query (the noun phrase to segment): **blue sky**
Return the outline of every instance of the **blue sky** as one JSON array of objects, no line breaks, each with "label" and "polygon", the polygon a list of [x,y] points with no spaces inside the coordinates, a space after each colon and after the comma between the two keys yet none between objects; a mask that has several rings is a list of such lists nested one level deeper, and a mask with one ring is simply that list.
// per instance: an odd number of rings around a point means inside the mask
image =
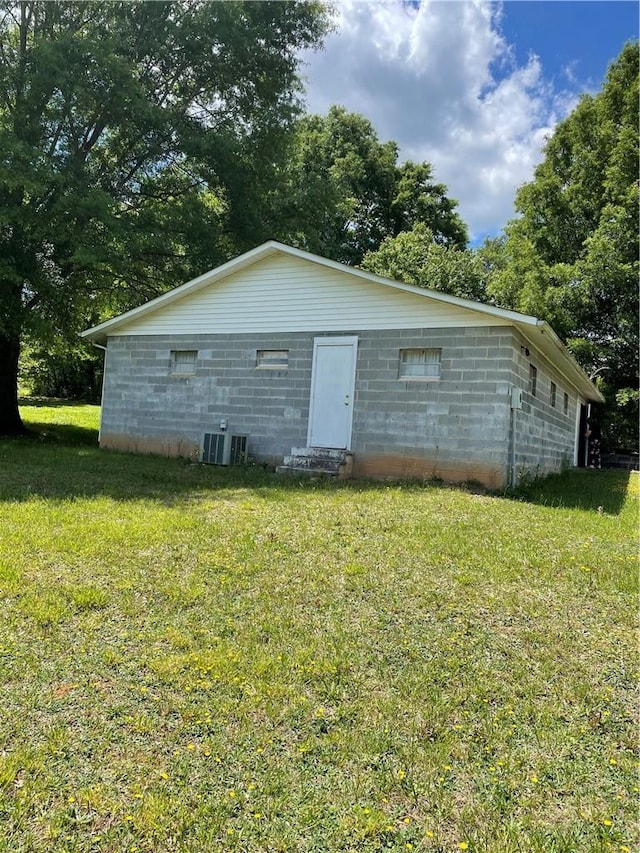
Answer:
[{"label": "blue sky", "polygon": [[337,31],[327,38],[324,51],[305,55],[308,110],[324,113],[334,102],[370,118],[381,140],[394,139],[400,146],[400,158],[431,162],[436,180],[446,184],[471,232],[473,243],[500,231],[514,214],[513,204],[516,188],[531,179],[546,140],[556,126],[574,107],[581,94],[600,90],[609,63],[617,57],[626,41],[638,38],[638,4],[619,0],[535,0],[510,0],[502,3],[478,0],[337,0]]},{"label": "blue sky", "polygon": [[600,87],[610,61],[616,57],[627,40],[638,37],[638,3],[627,0],[609,0],[605,2],[576,0],[572,3],[565,0],[513,0],[503,4],[502,30],[515,52],[518,61],[525,62],[530,51],[538,55],[547,76],[558,80],[560,85],[566,85],[565,73],[568,66],[578,83],[588,89]]}]

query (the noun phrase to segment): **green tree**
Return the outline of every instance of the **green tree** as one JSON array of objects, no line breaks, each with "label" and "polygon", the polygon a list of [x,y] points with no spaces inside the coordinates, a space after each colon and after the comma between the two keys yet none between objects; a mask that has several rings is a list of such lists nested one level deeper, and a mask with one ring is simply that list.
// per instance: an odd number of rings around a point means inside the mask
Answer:
[{"label": "green tree", "polygon": [[207,2],[196,0],[165,2],[0,2],[0,366],[0,434],[22,432],[16,392],[20,344],[26,337],[39,338],[77,327],[80,317],[98,320],[108,304],[122,310],[225,258],[262,237],[256,217],[262,184],[254,175],[267,175],[283,154],[286,133],[299,110],[298,50],[319,44],[329,22],[321,2]]},{"label": "green tree", "polygon": [[546,318],[563,337],[587,372],[600,380],[607,400],[603,420],[603,438],[610,447],[627,442],[631,432],[637,437],[637,409],[633,418],[636,426],[621,428],[620,412],[615,412],[620,400],[624,400],[628,417],[638,384],[638,276],[639,272],[638,207],[638,150],[639,56],[637,43],[628,43],[610,68],[600,94],[583,97],[573,112],[556,129],[546,147],[544,160],[536,170],[534,180],[520,189],[515,206],[521,215],[507,226],[504,241],[486,248],[493,265],[487,293],[500,305]]},{"label": "green tree", "polygon": [[334,105],[326,116],[312,115],[301,119],[289,153],[286,167],[275,184],[271,202],[275,217],[273,230],[284,240],[305,249],[348,264],[359,265],[367,252],[376,250],[386,238],[411,228],[416,222],[424,222],[431,230],[437,243],[462,247],[467,243],[467,229],[455,209],[457,203],[447,197],[445,185],[433,183],[430,164],[398,163],[398,147],[394,141],[380,142],[372,124],[364,117]]},{"label": "green tree", "polygon": [[396,169],[396,180],[394,196],[391,206],[392,234],[397,235],[405,231],[409,231],[420,222],[427,225],[435,242],[440,245],[464,250],[468,241],[468,233],[466,225],[456,211],[458,201],[448,198],[446,185],[433,183],[431,165],[425,162],[417,164],[411,161],[407,161]]},{"label": "green tree", "polygon": [[419,287],[441,291],[463,298],[481,300],[485,297],[486,269],[479,255],[471,251],[437,243],[430,229],[423,222],[418,222],[412,229],[386,239],[377,251],[366,253],[361,266],[370,272]]}]

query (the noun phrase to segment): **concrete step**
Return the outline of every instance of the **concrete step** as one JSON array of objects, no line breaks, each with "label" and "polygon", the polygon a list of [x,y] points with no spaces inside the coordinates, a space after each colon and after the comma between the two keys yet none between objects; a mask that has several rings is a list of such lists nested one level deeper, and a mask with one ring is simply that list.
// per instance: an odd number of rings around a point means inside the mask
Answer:
[{"label": "concrete step", "polygon": [[291,454],[284,457],[283,464],[276,468],[276,473],[313,476],[320,475],[334,477],[347,478],[351,475],[353,454],[349,451],[321,448],[293,448]]},{"label": "concrete step", "polygon": [[304,476],[310,477],[315,476],[338,477],[339,472],[337,469],[331,470],[320,467],[299,466],[284,464],[284,465],[276,467],[276,473],[285,475]]},{"label": "concrete step", "polygon": [[316,457],[330,459],[335,459],[342,460],[349,451],[342,449],[307,447],[303,447],[301,448],[292,448],[290,455],[296,457],[305,457],[309,458]]},{"label": "concrete step", "polygon": [[330,457],[291,455],[284,456],[283,464],[286,466],[293,466],[313,469],[324,468],[337,471],[343,460]]}]

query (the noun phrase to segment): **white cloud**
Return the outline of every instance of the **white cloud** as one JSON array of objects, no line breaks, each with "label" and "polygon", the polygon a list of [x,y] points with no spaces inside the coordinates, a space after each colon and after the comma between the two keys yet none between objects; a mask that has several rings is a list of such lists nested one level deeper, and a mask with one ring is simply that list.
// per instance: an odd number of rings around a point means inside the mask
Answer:
[{"label": "white cloud", "polygon": [[500,32],[501,6],[486,0],[466,0],[462,2],[434,2],[425,0],[418,6],[395,0],[372,2],[345,0],[337,5],[337,32],[328,38],[324,52],[305,55],[309,111],[323,113],[334,103],[369,117],[381,140],[394,139],[400,146],[401,159],[426,160],[432,164],[436,181],[447,183],[450,196],[458,199],[460,212],[474,238],[498,232],[514,214],[513,203],[516,188],[532,177],[535,166],[542,158],[541,146],[570,105],[564,93],[555,93],[545,81],[539,60],[532,55],[525,66],[516,65],[511,48]]}]

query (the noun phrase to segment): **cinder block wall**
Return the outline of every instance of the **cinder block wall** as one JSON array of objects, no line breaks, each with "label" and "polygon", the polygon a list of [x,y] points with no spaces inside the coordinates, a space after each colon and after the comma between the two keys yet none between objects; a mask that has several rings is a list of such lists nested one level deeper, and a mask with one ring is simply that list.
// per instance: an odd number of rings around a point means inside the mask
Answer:
[{"label": "cinder block wall", "polygon": [[[353,436],[354,472],[362,474],[386,474],[390,476],[438,476],[448,480],[477,480],[496,487],[504,481],[507,463],[510,379],[513,360],[511,328],[507,327],[400,331],[373,331],[360,335]],[[403,348],[442,348],[441,375],[438,381],[398,380],[399,352]]]},{"label": "cinder block wall", "polygon": [[[355,331],[359,339],[352,443],[356,475],[395,476],[439,476],[448,480],[478,480],[494,487],[502,484],[508,475],[509,453],[510,391],[514,381],[522,385],[526,365],[520,363],[519,341],[510,327]],[[217,431],[224,418],[229,432],[249,435],[249,454],[259,461],[279,463],[292,447],[306,446],[314,332],[251,335],[125,336],[109,338],[102,413],[101,446],[130,450],[197,457],[204,431]],[[398,380],[399,349],[437,347],[442,349],[441,377],[438,382]],[[193,376],[175,376],[170,373],[170,350],[198,350],[197,370]],[[549,444],[549,465],[561,457],[567,446],[562,428],[552,417],[553,425],[536,425]],[[289,350],[289,364],[287,370],[269,370],[256,368],[257,349]],[[525,466],[535,449],[535,431],[523,415],[518,426],[518,463]],[[534,416],[544,421],[546,412]]]},{"label": "cinder block wall", "polygon": [[[312,335],[283,333],[254,336],[230,335],[124,336],[110,338],[108,342],[101,427],[101,446],[171,455],[198,456],[204,432],[218,431],[221,419],[227,420],[227,432],[249,435],[249,454],[259,460],[278,463],[293,445],[306,446],[312,355]],[[171,375],[171,350],[198,350],[196,373],[192,376]],[[257,369],[256,349],[289,349],[288,370]]]},{"label": "cinder block wall", "polygon": [[[523,390],[523,408],[516,413],[515,448],[515,459],[518,478],[542,475],[560,471],[564,464],[573,465],[576,436],[576,423],[577,409],[582,401],[578,397],[576,392],[546,359],[514,330],[514,350],[513,383]],[[529,365],[535,366],[537,370],[537,384],[535,396],[531,393]],[[551,403],[551,382],[556,384],[556,394],[555,407]],[[564,411],[564,397],[567,393],[567,412]]]}]

